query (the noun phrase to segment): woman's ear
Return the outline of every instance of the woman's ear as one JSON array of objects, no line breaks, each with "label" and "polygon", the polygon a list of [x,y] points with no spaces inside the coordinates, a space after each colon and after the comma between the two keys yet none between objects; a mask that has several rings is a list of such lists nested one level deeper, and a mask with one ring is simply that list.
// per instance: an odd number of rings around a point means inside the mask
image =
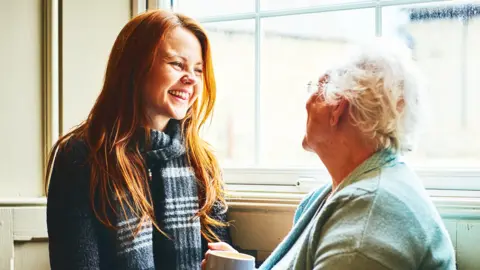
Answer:
[{"label": "woman's ear", "polygon": [[338,123],[343,114],[346,113],[348,106],[348,101],[342,98],[336,103],[338,104],[334,105],[331,113],[330,120],[330,124],[331,126],[335,126],[339,124]]}]

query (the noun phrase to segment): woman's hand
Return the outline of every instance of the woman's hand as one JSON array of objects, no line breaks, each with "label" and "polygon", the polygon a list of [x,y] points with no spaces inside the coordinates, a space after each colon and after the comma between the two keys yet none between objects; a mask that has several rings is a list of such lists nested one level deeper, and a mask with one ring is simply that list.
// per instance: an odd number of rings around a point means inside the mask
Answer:
[{"label": "woman's hand", "polygon": [[206,265],[206,261],[210,252],[215,250],[222,251],[237,252],[238,254],[238,251],[236,250],[228,244],[224,242],[218,242],[216,243],[210,243],[208,244],[208,248],[209,250],[205,253],[205,257],[201,264],[202,270],[205,270]]}]

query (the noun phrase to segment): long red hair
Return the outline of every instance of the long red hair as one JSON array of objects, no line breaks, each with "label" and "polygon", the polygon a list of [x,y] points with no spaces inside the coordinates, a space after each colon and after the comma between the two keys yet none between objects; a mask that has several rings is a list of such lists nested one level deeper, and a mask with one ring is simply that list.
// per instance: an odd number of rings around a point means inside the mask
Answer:
[{"label": "long red hair", "polygon": [[[138,139],[138,129],[147,122],[146,111],[142,102],[144,84],[154,64],[161,43],[167,34],[177,27],[182,27],[193,33],[201,44],[204,67],[202,96],[194,103],[181,123],[187,151],[187,160],[192,167],[199,183],[199,197],[201,204],[198,214],[201,222],[203,236],[210,241],[219,240],[212,230],[212,226],[224,226],[227,225],[210,217],[209,214],[217,200],[226,208],[219,165],[208,144],[199,137],[199,131],[212,112],[216,96],[216,89],[209,41],[205,31],[198,23],[189,17],[164,10],[155,10],[138,15],[125,25],[116,39],[109,58],[102,90],[86,120],[74,129],[59,139],[53,147],[48,162],[47,172],[51,171],[54,161],[56,151],[72,137],[82,139],[89,149],[89,161],[91,166],[90,189],[90,200],[96,216],[104,225],[114,228],[107,212],[112,211],[117,215],[125,214],[127,208],[143,221],[148,218],[152,220],[157,229],[161,231],[155,220],[150,191],[148,185],[145,164],[140,151],[140,143]],[[118,198],[123,213],[117,212],[112,196]],[[46,189],[48,190],[50,175],[46,175]],[[149,129],[145,129],[145,135],[148,139]]]}]

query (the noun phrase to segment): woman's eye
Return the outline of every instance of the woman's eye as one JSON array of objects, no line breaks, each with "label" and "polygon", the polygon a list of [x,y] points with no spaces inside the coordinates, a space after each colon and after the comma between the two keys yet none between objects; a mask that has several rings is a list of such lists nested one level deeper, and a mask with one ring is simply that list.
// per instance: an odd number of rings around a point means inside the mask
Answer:
[{"label": "woman's eye", "polygon": [[183,69],[183,63],[176,61],[175,62],[171,62],[170,64],[181,69]]},{"label": "woman's eye", "polygon": [[195,69],[196,76],[197,75],[199,76],[203,74],[203,69]]}]

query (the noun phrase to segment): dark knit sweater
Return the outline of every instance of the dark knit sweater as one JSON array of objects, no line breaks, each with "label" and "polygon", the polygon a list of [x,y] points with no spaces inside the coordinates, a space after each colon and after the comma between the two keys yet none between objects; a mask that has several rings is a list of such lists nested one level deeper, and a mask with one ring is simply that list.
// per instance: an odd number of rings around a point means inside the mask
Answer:
[{"label": "dark knit sweater", "polygon": [[[172,238],[167,238],[155,229],[149,221],[142,224],[142,229],[135,239],[131,239],[132,231],[141,222],[132,215],[116,217],[115,223],[119,229],[115,231],[107,228],[97,220],[90,205],[89,185],[90,171],[87,161],[88,153],[84,143],[72,139],[57,153],[50,183],[47,207],[47,220],[49,239],[51,270],[66,269],[70,270],[81,269],[192,269],[200,269],[200,263],[207,249],[206,240],[200,235],[200,223],[198,218],[192,218],[199,208],[199,201],[197,195],[197,183],[192,170],[186,160],[184,143],[181,138],[178,122],[171,120],[165,132],[151,131],[152,145],[149,151],[144,151],[147,166],[152,177],[150,185],[157,224]],[[216,219],[226,221],[226,216],[217,204],[210,215]],[[230,242],[227,228],[216,228],[215,232],[223,241]]]}]

